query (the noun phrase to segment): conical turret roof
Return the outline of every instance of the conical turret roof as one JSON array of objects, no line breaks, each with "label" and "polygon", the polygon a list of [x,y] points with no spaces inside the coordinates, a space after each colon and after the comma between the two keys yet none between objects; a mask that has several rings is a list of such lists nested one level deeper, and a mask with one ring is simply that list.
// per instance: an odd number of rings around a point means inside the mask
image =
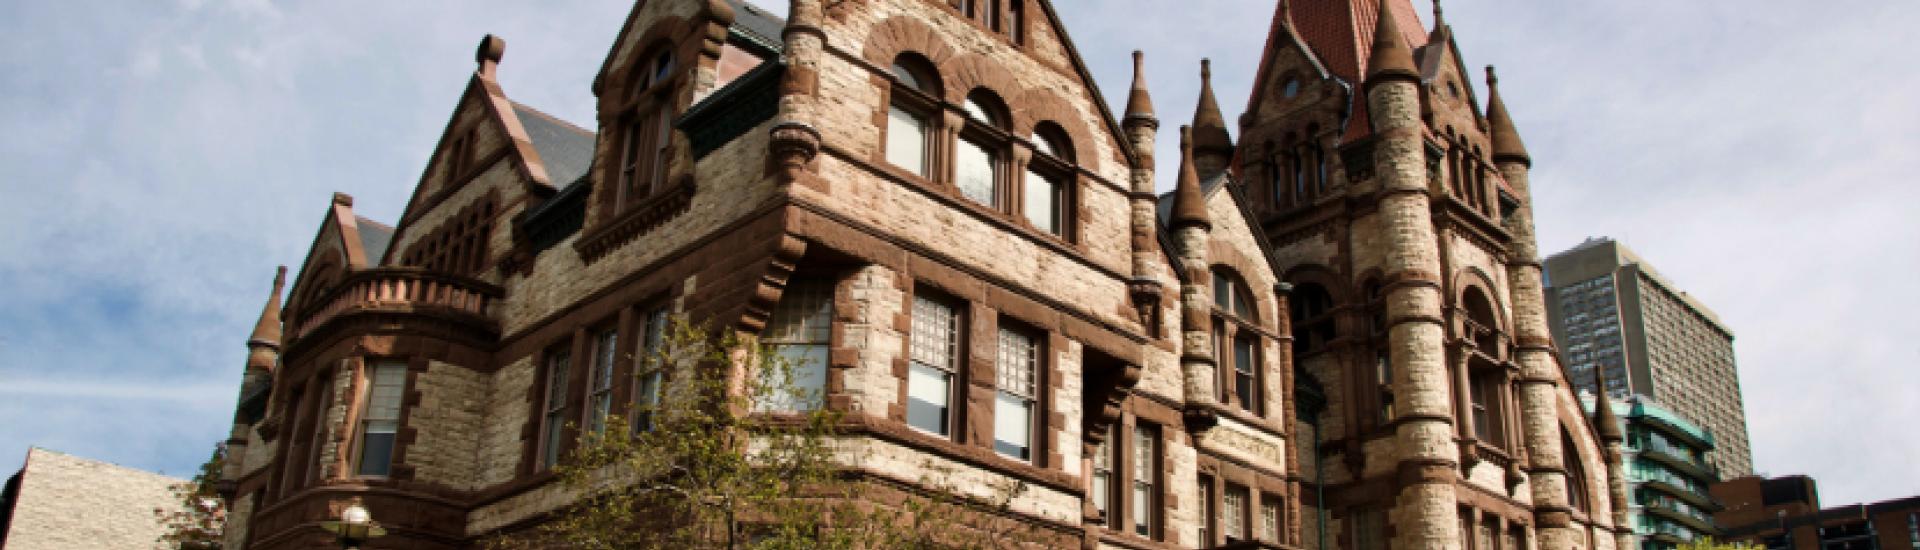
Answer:
[{"label": "conical turret roof", "polygon": [[1211,83],[1211,60],[1203,59],[1201,64],[1202,68],[1202,85],[1192,127],[1195,152],[1202,154],[1214,154],[1231,156],[1233,147],[1229,133]]},{"label": "conical turret roof", "polygon": [[278,348],[281,343],[282,332],[280,315],[281,311],[281,296],[284,286],[287,268],[279,265],[269,298],[248,341],[249,346],[262,346]]},{"label": "conical turret roof", "polygon": [[1487,79],[1489,94],[1489,105],[1487,111],[1487,119],[1490,129],[1494,160],[1498,162],[1505,161],[1516,161],[1530,166],[1531,162],[1530,156],[1504,104],[1502,96],[1498,89],[1498,79],[1492,66],[1487,67]]},{"label": "conical turret roof", "polygon": [[1411,48],[1400,30],[1388,0],[1380,0],[1373,35],[1371,51],[1368,63],[1368,72],[1365,80],[1368,84],[1383,79],[1419,79]]},{"label": "conical turret roof", "polygon": [[1124,115],[1124,120],[1129,124],[1139,122],[1158,121],[1148,89],[1144,69],[1144,53],[1136,49],[1133,53],[1134,67],[1134,73],[1128,101]]},{"label": "conical turret roof", "polygon": [[1605,382],[1604,376],[1599,368],[1595,368],[1594,373],[1596,392],[1594,423],[1596,430],[1603,441],[1608,442],[1620,442],[1625,440],[1618,417],[1612,409]]},{"label": "conical turret roof", "polygon": [[1211,221],[1206,207],[1204,194],[1194,164],[1194,141],[1192,127],[1181,127],[1181,156],[1177,182],[1175,191],[1171,227],[1177,229],[1191,225],[1211,229]]}]

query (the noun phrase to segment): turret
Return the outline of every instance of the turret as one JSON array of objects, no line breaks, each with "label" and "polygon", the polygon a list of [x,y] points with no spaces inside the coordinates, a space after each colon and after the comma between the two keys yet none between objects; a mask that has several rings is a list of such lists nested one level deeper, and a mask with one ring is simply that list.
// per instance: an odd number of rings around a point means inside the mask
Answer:
[{"label": "turret", "polygon": [[1594,417],[1592,421],[1599,436],[1604,443],[1611,447],[1624,441],[1624,437],[1617,414],[1612,409],[1604,377],[1599,368],[1594,368],[1594,379],[1596,391]]},{"label": "turret", "polygon": [[1604,450],[1611,507],[1612,528],[1616,538],[1616,548],[1632,548],[1639,547],[1632,542],[1633,533],[1628,520],[1629,508],[1626,483],[1624,477],[1624,460],[1622,448],[1625,439],[1621,423],[1611,404],[1602,369],[1594,368],[1596,394],[1595,399],[1595,413],[1592,419]]},{"label": "turret", "polygon": [[1378,14],[1365,83],[1367,88],[1390,81],[1405,81],[1417,83],[1419,78],[1411,50],[1402,34],[1386,0],[1379,2]]},{"label": "turret", "polygon": [[1384,260],[1385,278],[1396,282],[1386,288],[1388,342],[1393,366],[1390,383],[1395,397],[1392,424],[1397,440],[1394,468],[1401,472],[1422,471],[1400,488],[1392,515],[1400,526],[1391,546],[1395,548],[1460,549],[1460,525],[1454,484],[1461,461],[1455,439],[1455,409],[1446,361],[1443,286],[1438,276],[1443,270],[1428,190],[1428,177],[1419,92],[1419,79],[1406,41],[1386,0],[1380,2],[1363,90],[1372,136],[1370,143],[1374,177],[1381,191],[1377,206],[1387,249]]},{"label": "turret", "polygon": [[[779,120],[770,130],[769,153],[779,168],[783,183],[792,183],[803,178],[821,146],[821,135],[815,126],[816,106],[820,65],[826,41],[826,35],[820,26],[823,14],[820,0],[791,0],[787,22],[782,34],[787,65],[780,85]],[[727,20],[731,21],[732,15],[729,7]]]},{"label": "turret", "polygon": [[1177,249],[1178,267],[1183,273],[1180,301],[1182,314],[1181,364],[1186,398],[1185,420],[1189,430],[1196,433],[1209,429],[1217,423],[1216,404],[1216,359],[1213,353],[1210,315],[1212,303],[1209,248],[1212,225],[1196,170],[1194,137],[1191,127],[1182,127],[1181,132],[1181,159],[1169,223]]},{"label": "turret", "polygon": [[1489,102],[1487,118],[1490,129],[1494,163],[1515,163],[1530,168],[1531,158],[1525,147],[1505,106],[1498,88],[1498,79],[1492,66],[1487,67],[1487,82],[1489,93]]},{"label": "turret", "polygon": [[267,301],[246,344],[248,352],[232,427],[227,442],[227,451],[218,486],[223,498],[232,499],[246,453],[249,432],[257,419],[249,411],[257,409],[249,400],[265,399],[262,386],[271,383],[271,374],[277,365],[282,342],[281,304],[287,268],[279,266]]},{"label": "turret", "polygon": [[1202,59],[1202,82],[1199,100],[1192,125],[1193,131],[1193,163],[1200,180],[1210,179],[1226,170],[1232,159],[1234,152],[1230,136],[1211,84],[1211,60]]},{"label": "turret", "polygon": [[1148,333],[1158,335],[1160,311],[1164,289],[1155,277],[1153,267],[1160,255],[1157,242],[1155,152],[1157,131],[1160,125],[1146,84],[1143,53],[1137,50],[1133,52],[1134,76],[1122,124],[1123,130],[1134,159],[1130,172],[1130,216],[1131,280],[1129,284],[1130,298],[1141,323]]}]

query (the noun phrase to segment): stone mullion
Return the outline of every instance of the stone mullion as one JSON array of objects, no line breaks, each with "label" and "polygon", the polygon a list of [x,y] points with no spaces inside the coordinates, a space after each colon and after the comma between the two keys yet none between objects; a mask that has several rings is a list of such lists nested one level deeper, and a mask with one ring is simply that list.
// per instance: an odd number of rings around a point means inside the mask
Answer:
[{"label": "stone mullion", "polygon": [[1470,339],[1464,339],[1455,346],[1454,384],[1456,393],[1456,422],[1462,460],[1471,464],[1475,444],[1480,439],[1474,421],[1474,413],[1472,397],[1472,384],[1471,361],[1475,349]]},{"label": "stone mullion", "polygon": [[1375,170],[1384,194],[1379,206],[1388,239],[1386,264],[1389,284],[1386,293],[1389,323],[1388,340],[1393,360],[1397,415],[1396,438],[1399,489],[1393,513],[1395,548],[1458,549],[1460,543],[1455,489],[1457,454],[1454,438],[1439,276],[1441,265],[1428,191],[1424,145],[1421,135],[1417,84],[1405,79],[1370,81],[1367,92],[1377,139],[1374,145]]}]

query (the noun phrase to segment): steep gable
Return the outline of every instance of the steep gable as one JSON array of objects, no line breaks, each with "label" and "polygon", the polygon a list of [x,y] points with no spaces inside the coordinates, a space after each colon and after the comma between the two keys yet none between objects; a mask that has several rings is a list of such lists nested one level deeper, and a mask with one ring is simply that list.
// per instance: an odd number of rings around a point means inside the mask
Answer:
[{"label": "steep gable", "polygon": [[[1268,83],[1280,76],[1272,73],[1274,57],[1289,42],[1304,42],[1316,63],[1342,82],[1354,87],[1363,82],[1372,48],[1373,30],[1379,19],[1379,3],[1375,0],[1339,0],[1324,2],[1282,2],[1276,10],[1255,82],[1254,95],[1249,99],[1250,110],[1267,94]],[[1419,17],[1409,0],[1386,0],[1403,37],[1410,48],[1418,49],[1427,45],[1428,40]],[[1351,96],[1342,141],[1353,141],[1371,133],[1367,104],[1358,92]]]},{"label": "steep gable", "polygon": [[291,310],[304,309],[308,304],[304,303],[325,293],[331,285],[353,272],[377,267],[393,236],[393,227],[356,215],[352,210],[353,198],[343,193],[335,193],[306,255],[294,284],[289,290],[287,308]]}]

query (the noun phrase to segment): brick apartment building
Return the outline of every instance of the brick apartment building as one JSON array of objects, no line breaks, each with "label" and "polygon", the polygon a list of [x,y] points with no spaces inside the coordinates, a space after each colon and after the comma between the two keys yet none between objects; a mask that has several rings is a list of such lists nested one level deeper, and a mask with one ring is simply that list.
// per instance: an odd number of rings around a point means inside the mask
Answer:
[{"label": "brick apartment building", "polygon": [[[929,460],[980,479],[1024,481],[1030,488],[1004,512],[1093,548],[1628,549],[1617,422],[1590,422],[1552,353],[1526,179],[1532,163],[1496,90],[1482,104],[1446,23],[1426,29],[1408,0],[1296,0],[1276,6],[1258,77],[1235,144],[1209,84],[1184,139],[1174,192],[1156,195],[1154,145],[1162,127],[1139,71],[1123,112],[1111,111],[1047,0],[792,0],[785,21],[735,0],[639,1],[617,35],[592,89],[599,115],[590,131],[513,101],[496,81],[506,43],[483,39],[474,72],[405,211],[392,227],[354,215],[352,198],[335,196],[282,307],[282,274],[254,332],[226,469],[230,549],[324,548],[335,543],[317,525],[357,498],[389,529],[371,548],[472,549],[491,535],[533,524],[568,500],[549,471],[606,399],[616,412],[647,395],[625,373],[663,314],[817,350],[824,363],[807,376],[867,452]],[[857,476],[912,485],[919,460],[849,465]],[[1028,421],[995,422],[1001,393],[1019,398]]]},{"label": "brick apartment building", "polygon": [[1871,503],[1821,508],[1816,482],[1807,476],[1788,476],[1773,478],[1747,476],[1711,486],[1711,494],[1727,507],[1714,517],[1724,529],[1723,540],[1748,543],[1770,550],[1899,550],[1920,549],[1920,496]]}]

